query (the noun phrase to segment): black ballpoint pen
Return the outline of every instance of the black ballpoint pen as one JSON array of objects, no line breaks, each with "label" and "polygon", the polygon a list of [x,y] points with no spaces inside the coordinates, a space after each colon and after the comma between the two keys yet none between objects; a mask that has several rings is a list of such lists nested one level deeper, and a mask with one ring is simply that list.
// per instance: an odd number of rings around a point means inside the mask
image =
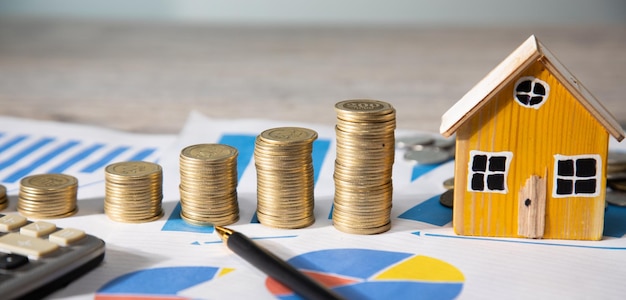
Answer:
[{"label": "black ballpoint pen", "polygon": [[317,299],[322,300],[343,299],[343,298],[320,284],[296,269],[283,260],[258,245],[249,238],[242,234],[233,230],[219,226],[215,226],[216,231],[228,248],[260,270],[306,299]]}]

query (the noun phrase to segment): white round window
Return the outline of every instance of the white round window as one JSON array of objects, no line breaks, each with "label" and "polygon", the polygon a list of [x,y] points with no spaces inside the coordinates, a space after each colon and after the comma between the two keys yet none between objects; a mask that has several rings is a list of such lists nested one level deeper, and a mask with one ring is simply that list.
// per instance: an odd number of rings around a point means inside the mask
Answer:
[{"label": "white round window", "polygon": [[521,78],[516,82],[514,92],[514,97],[517,102],[521,105],[525,107],[533,108],[538,109],[547,100],[550,90],[549,85],[545,82],[539,79],[530,76],[526,76]]}]

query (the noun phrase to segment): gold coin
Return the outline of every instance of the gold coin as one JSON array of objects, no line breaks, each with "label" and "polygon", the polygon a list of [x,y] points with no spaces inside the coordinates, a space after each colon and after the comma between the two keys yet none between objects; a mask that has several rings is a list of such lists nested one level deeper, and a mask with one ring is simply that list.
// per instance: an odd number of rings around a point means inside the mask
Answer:
[{"label": "gold coin", "polygon": [[446,179],[443,183],[443,186],[444,188],[449,190],[454,188],[454,177]]},{"label": "gold coin", "polygon": [[393,110],[393,107],[389,104],[385,102],[377,100],[365,99],[352,99],[348,100],[341,101],[335,104],[335,109],[340,112],[345,111],[352,113],[364,113],[371,114],[388,113]]},{"label": "gold coin", "polygon": [[208,217],[197,218],[193,216],[189,216],[186,212],[181,211],[180,216],[186,223],[197,226],[223,226],[231,224],[236,222],[240,219],[238,214],[233,214],[227,215],[220,217]]},{"label": "gold coin", "polygon": [[160,212],[153,215],[150,215],[138,217],[124,217],[123,215],[117,214],[107,214],[108,218],[112,220],[117,222],[130,223],[143,223],[155,221],[159,219],[164,215],[163,211],[160,211]]},{"label": "gold coin", "polygon": [[440,196],[439,200],[440,204],[444,206],[449,208],[453,208],[454,200],[454,190],[452,189],[448,189],[442,194]]},{"label": "gold coin", "polygon": [[51,190],[59,190],[69,188],[77,185],[78,181],[75,177],[69,175],[61,174],[40,174],[38,175],[33,175],[25,177],[20,181],[21,188],[26,189],[31,189],[38,192],[45,192]]},{"label": "gold coin", "polygon": [[391,227],[391,222],[388,222],[382,225],[375,227],[358,227],[350,226],[346,224],[342,223],[338,223],[333,220],[334,227],[343,232],[352,234],[369,235],[382,233],[388,231]]},{"label": "gold coin", "polygon": [[50,214],[44,214],[40,213],[37,211],[28,211],[20,210],[18,207],[18,212],[24,216],[29,218],[38,219],[56,219],[69,217],[77,213],[78,212],[78,208],[74,208],[73,210],[52,215]]},{"label": "gold coin", "polygon": [[608,152],[607,163],[607,174],[610,174],[622,172],[626,171],[626,152],[610,151]]},{"label": "gold coin", "polygon": [[181,151],[181,158],[187,158],[206,161],[219,161],[230,158],[236,157],[239,154],[236,148],[227,145],[221,144],[198,144],[196,145],[192,145],[185,148]]},{"label": "gold coin", "polygon": [[151,175],[158,172],[158,173],[162,172],[161,166],[157,164],[149,162],[139,161],[130,161],[128,162],[120,162],[111,164],[106,167],[105,170],[106,173],[113,178],[129,178],[150,176]]},{"label": "gold coin", "polygon": [[607,181],[607,184],[611,189],[624,192],[625,190],[626,192],[626,180],[611,180]]},{"label": "gold coin", "polygon": [[310,129],[297,127],[281,127],[277,128],[274,128],[263,131],[259,137],[265,142],[274,144],[277,143],[312,143],[318,137],[317,132]]}]

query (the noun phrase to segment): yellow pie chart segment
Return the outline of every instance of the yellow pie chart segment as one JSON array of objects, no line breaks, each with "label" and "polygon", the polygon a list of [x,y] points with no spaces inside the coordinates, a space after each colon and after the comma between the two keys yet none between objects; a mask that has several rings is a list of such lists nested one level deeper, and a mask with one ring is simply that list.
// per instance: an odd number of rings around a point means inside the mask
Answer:
[{"label": "yellow pie chart segment", "polygon": [[375,276],[374,279],[381,280],[405,280],[408,278],[419,281],[442,282],[464,282],[465,279],[462,273],[455,267],[443,261],[434,258],[421,255],[417,255],[412,257],[401,263],[395,265]]}]

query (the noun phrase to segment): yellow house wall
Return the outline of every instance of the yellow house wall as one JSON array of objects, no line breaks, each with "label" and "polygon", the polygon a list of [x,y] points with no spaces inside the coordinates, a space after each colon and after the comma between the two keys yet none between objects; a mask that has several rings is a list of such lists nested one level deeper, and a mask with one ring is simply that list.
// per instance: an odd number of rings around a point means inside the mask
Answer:
[{"label": "yellow house wall", "polygon": [[[546,214],[544,238],[597,240],[602,237],[604,213],[605,185],[604,179],[609,134],[604,129],[593,117],[556,79],[540,62],[536,62],[504,88],[480,110],[457,130],[457,147],[455,173],[454,229],[457,233],[463,235],[510,237],[517,237],[518,194],[526,179],[532,175],[547,176]],[[555,154],[567,155],[598,154],[602,157],[601,167],[600,194],[595,197],[552,198],[553,187],[554,159]],[[504,194],[484,192],[472,192],[467,190],[469,150],[477,150],[490,152],[509,151],[513,154],[507,179],[508,193]],[[513,97],[514,84],[523,76],[533,76],[546,82],[551,88],[546,102],[538,109],[524,107],[518,104]]]}]

